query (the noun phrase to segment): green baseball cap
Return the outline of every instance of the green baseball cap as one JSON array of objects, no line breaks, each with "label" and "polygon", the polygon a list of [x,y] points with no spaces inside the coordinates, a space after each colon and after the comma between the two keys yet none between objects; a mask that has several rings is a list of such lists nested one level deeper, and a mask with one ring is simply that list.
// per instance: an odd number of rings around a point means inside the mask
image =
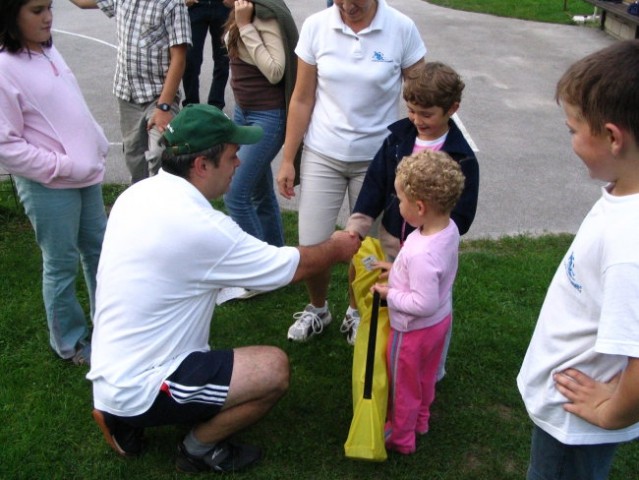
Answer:
[{"label": "green baseball cap", "polygon": [[223,112],[216,107],[206,104],[188,104],[169,123],[163,135],[174,154],[178,155],[201,152],[217,145],[229,143],[234,144],[255,144],[263,137],[263,129],[259,126],[238,126]]}]

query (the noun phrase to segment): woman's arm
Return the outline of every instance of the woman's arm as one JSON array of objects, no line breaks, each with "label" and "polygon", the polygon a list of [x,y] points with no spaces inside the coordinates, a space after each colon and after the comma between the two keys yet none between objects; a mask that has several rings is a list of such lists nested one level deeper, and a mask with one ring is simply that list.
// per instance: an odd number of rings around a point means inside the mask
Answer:
[{"label": "woman's arm", "polygon": [[317,85],[317,67],[298,59],[297,75],[296,82],[289,106],[285,139],[283,150],[283,156],[277,178],[278,189],[280,194],[288,199],[294,196],[294,187],[295,173],[294,160],[309,124],[315,103],[315,97]]},{"label": "woman's arm", "polygon": [[413,68],[414,69],[417,66],[425,63],[425,61],[423,57],[422,59],[421,59],[410,66],[402,69],[402,79],[406,79],[409,74]]},{"label": "woman's arm", "polygon": [[98,8],[95,0],[70,0],[71,2],[72,3],[82,9],[94,9]]},{"label": "woman's arm", "polygon": [[255,21],[244,26],[239,29],[240,36],[245,47],[253,63],[267,79],[271,84],[275,84],[281,81],[285,73],[286,61],[286,56],[281,32],[279,25],[275,19],[265,21],[257,19]]}]

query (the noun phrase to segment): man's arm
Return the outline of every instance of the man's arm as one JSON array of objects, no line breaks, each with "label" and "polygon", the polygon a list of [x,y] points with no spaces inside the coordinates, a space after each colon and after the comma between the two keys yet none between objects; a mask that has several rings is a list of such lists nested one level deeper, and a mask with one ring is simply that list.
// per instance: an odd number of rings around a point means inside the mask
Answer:
[{"label": "man's arm", "polygon": [[296,282],[317,274],[325,270],[334,264],[340,262],[349,262],[354,254],[358,251],[361,243],[357,234],[355,233],[343,231],[337,231],[326,241],[317,245],[305,247],[301,246],[297,247],[300,252],[300,260],[292,281]]},{"label": "man's arm", "polygon": [[[170,62],[166,77],[164,82],[162,91],[157,101],[158,104],[165,103],[171,105],[175,99],[185,70],[186,60],[187,44],[181,44],[170,47]],[[147,127],[149,129],[155,126],[162,134],[173,116],[172,111],[165,112],[156,108],[149,121]]]},{"label": "man's arm", "polygon": [[72,3],[82,9],[94,9],[98,8],[97,5],[96,0],[70,0]]},{"label": "man's arm", "polygon": [[612,430],[624,428],[639,422],[639,358],[629,358],[627,368],[607,383],[596,381],[587,375],[575,369],[568,369],[553,376],[558,390],[571,402],[564,405],[565,410],[578,416],[589,422],[602,428]]}]

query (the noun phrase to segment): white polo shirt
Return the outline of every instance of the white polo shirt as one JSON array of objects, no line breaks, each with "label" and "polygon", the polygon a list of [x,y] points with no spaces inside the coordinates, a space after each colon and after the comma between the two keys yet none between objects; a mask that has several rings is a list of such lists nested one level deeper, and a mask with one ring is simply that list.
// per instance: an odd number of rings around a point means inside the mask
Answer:
[{"label": "white polo shirt", "polygon": [[295,53],[306,63],[317,67],[317,80],[316,103],[304,141],[306,146],[320,153],[342,161],[371,161],[387,134],[386,126],[398,119],[402,82],[402,69],[410,67],[425,56],[426,48],[414,23],[409,17],[388,6],[384,0],[378,0],[377,12],[370,26],[355,34],[342,20],[337,8],[325,9],[307,18],[303,23]]},{"label": "white polo shirt", "polygon": [[190,352],[209,350],[210,325],[218,292],[222,287],[243,287],[259,290],[272,290],[291,282],[299,262],[299,250],[292,247],[277,248],[260,241],[242,231],[232,219],[213,208],[200,192],[188,181],[160,170],[157,176],[139,182],[127,189],[117,200],[111,212],[106,230],[97,277],[96,307],[92,345],[91,369],[86,377],[93,382],[95,408],[120,416],[132,416],[144,413],[152,404],[164,379],[172,373]]}]

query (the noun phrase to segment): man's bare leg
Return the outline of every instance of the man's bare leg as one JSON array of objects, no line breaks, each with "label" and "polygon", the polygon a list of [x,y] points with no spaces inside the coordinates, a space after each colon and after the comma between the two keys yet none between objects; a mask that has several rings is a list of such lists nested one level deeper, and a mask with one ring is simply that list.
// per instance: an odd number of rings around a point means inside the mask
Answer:
[{"label": "man's bare leg", "polygon": [[279,348],[267,346],[251,346],[234,349],[234,363],[228,396],[225,405],[219,413],[209,420],[194,427],[193,433],[200,442],[210,444],[216,443],[255,423],[265,416],[268,412],[287,391],[289,384],[289,365],[287,355]]}]

